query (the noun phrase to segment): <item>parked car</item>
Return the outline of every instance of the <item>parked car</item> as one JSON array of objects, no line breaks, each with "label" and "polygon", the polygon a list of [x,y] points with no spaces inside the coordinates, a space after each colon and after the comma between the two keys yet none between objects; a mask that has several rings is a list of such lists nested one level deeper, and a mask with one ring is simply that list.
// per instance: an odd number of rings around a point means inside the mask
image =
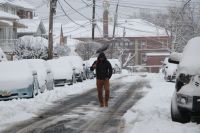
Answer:
[{"label": "parked car", "polygon": [[76,82],[74,72],[73,74],[73,69],[71,63],[67,61],[62,58],[60,58],[56,59],[48,60],[47,63],[49,64],[53,74],[54,82],[54,86],[64,86],[66,84],[71,85]]},{"label": "parked car", "polygon": [[46,63],[48,62],[42,59],[26,59],[21,61],[29,62],[28,63],[33,70],[37,72],[37,75],[39,83],[40,92],[42,93],[46,90],[53,90],[54,85],[53,78],[53,74],[51,70],[49,65]]},{"label": "parked car", "polygon": [[0,49],[0,62],[5,61],[7,61],[7,58],[5,54],[1,48]]},{"label": "parked car", "polygon": [[177,73],[175,89],[175,91],[172,98],[171,107],[171,116],[172,120],[178,122],[185,123],[190,121],[191,117],[200,116],[200,59],[199,61],[200,53],[199,51],[200,47],[199,43],[200,41],[200,37],[196,37],[188,41],[188,42],[184,49],[182,54],[174,53],[172,57],[170,55],[169,62],[180,64],[178,66]]},{"label": "parked car", "polygon": [[97,56],[96,58],[90,58],[90,59],[85,61],[86,67],[87,68],[86,71],[87,69],[86,74],[88,79],[94,79],[92,78],[96,77],[96,70],[92,71],[91,72],[90,68],[94,62],[95,61],[97,60]]},{"label": "parked car", "polygon": [[0,100],[7,100],[15,98],[29,98],[33,97],[38,94],[39,86],[37,75],[37,72],[32,70],[28,64],[27,62],[21,61],[8,61],[4,62],[1,62],[0,65]]},{"label": "parked car", "polygon": [[58,58],[61,59],[71,63],[73,70],[73,71],[75,75],[76,81],[81,82],[84,80],[86,80],[86,75],[84,71],[83,66],[84,63],[81,57],[79,56],[66,56]]},{"label": "parked car", "polygon": [[117,74],[121,73],[121,64],[118,59],[109,59],[107,60],[111,63],[113,70],[113,74],[119,73]]},{"label": "parked car", "polygon": [[166,57],[163,63],[163,64],[162,68],[163,66],[162,71],[163,72],[165,81],[175,81],[176,79],[177,65],[177,64],[172,63],[168,62],[168,59],[170,58]]}]

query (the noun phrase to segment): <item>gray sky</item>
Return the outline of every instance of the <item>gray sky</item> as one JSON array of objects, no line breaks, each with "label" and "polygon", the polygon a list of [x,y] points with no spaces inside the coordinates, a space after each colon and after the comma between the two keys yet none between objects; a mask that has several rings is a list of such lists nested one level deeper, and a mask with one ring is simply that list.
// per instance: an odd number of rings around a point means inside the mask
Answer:
[{"label": "gray sky", "polygon": [[[168,6],[171,5],[177,5],[181,3],[180,0],[119,0],[119,8],[118,12],[119,14],[119,18],[127,18],[134,15],[137,11],[157,12],[164,12],[166,11]],[[92,8],[91,3],[92,5],[92,0],[59,0],[66,13],[68,14],[71,19],[76,20],[84,20],[86,19],[76,12],[65,3],[67,2],[74,8],[86,17],[90,19],[91,19],[92,15]],[[48,20],[48,16],[49,8],[47,2],[49,0],[28,0],[26,1],[30,2],[37,7],[36,11],[36,15],[37,15],[45,20]],[[64,14],[60,7],[59,3],[57,3],[57,12],[55,20],[63,21],[61,22],[63,23],[67,23],[71,21],[64,15]],[[96,17],[97,19],[102,18],[102,1],[104,0],[96,0]],[[114,16],[114,14],[116,6],[118,0],[110,0],[110,10],[109,14],[110,16]],[[199,1],[197,0],[193,0],[193,2],[195,1]]]}]

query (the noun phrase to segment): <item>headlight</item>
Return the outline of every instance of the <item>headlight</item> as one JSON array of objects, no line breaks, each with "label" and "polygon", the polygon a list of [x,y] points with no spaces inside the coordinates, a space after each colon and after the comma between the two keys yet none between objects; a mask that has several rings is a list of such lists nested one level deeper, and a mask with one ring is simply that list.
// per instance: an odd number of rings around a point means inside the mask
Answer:
[{"label": "headlight", "polygon": [[181,104],[185,104],[192,103],[193,102],[193,98],[189,96],[185,96],[180,94],[177,94],[177,102]]},{"label": "headlight", "polygon": [[182,73],[179,75],[179,80],[184,83],[187,84],[190,82],[192,76],[190,75],[186,75]]}]

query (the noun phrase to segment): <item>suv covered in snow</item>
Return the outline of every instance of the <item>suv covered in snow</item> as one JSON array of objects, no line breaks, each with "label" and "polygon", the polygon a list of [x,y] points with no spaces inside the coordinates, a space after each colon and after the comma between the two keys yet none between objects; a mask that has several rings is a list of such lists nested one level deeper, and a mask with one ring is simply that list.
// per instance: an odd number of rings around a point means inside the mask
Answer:
[{"label": "suv covered in snow", "polygon": [[172,63],[168,62],[168,57],[166,57],[163,63],[162,69],[162,73],[163,71],[165,81],[175,81],[176,78],[177,64]]},{"label": "suv covered in snow", "polygon": [[177,72],[176,83],[175,88],[176,88],[172,98],[171,107],[171,116],[172,120],[178,122],[185,123],[190,121],[192,117],[196,116],[200,116],[200,59],[199,61],[200,54],[199,49],[200,51],[200,37],[196,37],[192,39],[191,39],[185,47],[182,56],[176,56],[175,54],[169,58],[169,62],[171,62],[179,64],[178,67]]}]

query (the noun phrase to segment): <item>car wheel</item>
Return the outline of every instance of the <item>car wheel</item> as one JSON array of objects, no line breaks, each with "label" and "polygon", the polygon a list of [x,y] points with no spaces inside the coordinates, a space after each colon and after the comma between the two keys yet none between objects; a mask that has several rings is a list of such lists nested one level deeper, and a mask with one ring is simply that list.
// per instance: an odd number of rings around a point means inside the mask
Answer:
[{"label": "car wheel", "polygon": [[39,88],[39,84],[37,80],[34,80],[33,89],[31,98],[33,98],[37,95],[38,95]]},{"label": "car wheel", "polygon": [[176,94],[174,93],[172,98],[171,105],[171,117],[172,121],[176,122],[185,123],[189,122],[190,120],[190,115],[187,111],[183,111],[178,108],[176,100]]}]

